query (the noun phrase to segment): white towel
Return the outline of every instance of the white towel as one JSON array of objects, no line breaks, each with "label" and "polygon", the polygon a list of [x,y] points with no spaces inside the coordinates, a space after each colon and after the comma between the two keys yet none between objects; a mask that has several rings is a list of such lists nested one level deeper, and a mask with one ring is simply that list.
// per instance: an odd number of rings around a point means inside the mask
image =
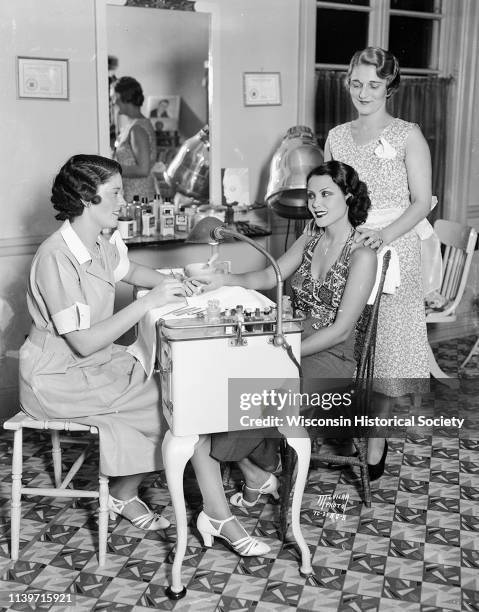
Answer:
[{"label": "white towel", "polygon": [[387,246],[378,253],[378,264],[375,284],[368,300],[367,304],[373,304],[376,296],[381,276],[384,256],[387,251],[391,252],[391,257],[385,279],[383,289],[383,293],[394,294],[399,286],[400,284],[400,271],[399,258],[395,248]]},{"label": "white towel", "polygon": [[[155,323],[161,318],[166,320],[192,317],[196,315],[176,315],[172,313],[177,309],[186,306],[206,308],[209,300],[219,299],[221,310],[228,308],[235,308],[237,304],[242,304],[244,308],[263,308],[274,305],[273,301],[258,292],[240,287],[220,287],[218,289],[195,296],[190,297],[175,303],[170,303],[150,311],[138,322],[138,336],[136,341],[128,347],[127,351],[137,358],[142,365],[148,377],[152,376],[156,354],[156,336]],[[138,297],[145,295],[148,290],[138,291]]]}]

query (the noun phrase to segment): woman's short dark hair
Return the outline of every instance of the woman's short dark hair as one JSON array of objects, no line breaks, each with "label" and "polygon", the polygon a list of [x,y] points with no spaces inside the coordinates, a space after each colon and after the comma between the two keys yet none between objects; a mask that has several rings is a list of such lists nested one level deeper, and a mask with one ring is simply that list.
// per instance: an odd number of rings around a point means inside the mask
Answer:
[{"label": "woman's short dark hair", "polygon": [[84,202],[100,203],[94,200],[99,187],[117,174],[123,174],[120,164],[114,160],[102,156],[81,154],[71,157],[62,167],[53,182],[51,200],[55,209],[59,211],[54,217],[58,220],[71,220],[84,212]]},{"label": "woman's short dark hair", "polygon": [[307,183],[313,176],[330,176],[333,181],[341,190],[344,196],[351,196],[345,200],[348,207],[348,217],[349,221],[353,227],[357,227],[366,221],[369,209],[371,204],[366,184],[360,180],[356,171],[349,165],[335,160],[331,160],[311,170],[307,176]]},{"label": "woman's short dark hair", "polygon": [[130,103],[140,108],[144,102],[144,97],[141,85],[137,80],[132,77],[126,76],[121,78],[115,83],[114,90],[120,97],[121,102],[126,103]]},{"label": "woman's short dark hair", "polygon": [[388,98],[399,88],[400,82],[400,70],[399,63],[396,57],[390,52],[381,48],[375,47],[368,47],[355,53],[352,58],[349,65],[346,77],[346,82],[349,88],[352,70],[360,64],[374,66],[378,77],[386,80],[386,90]]}]

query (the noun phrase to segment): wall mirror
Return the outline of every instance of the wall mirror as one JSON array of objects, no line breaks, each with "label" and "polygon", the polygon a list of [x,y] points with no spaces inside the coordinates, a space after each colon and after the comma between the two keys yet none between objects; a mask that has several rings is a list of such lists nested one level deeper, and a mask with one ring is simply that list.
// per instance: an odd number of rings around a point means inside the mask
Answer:
[{"label": "wall mirror", "polygon": [[[109,65],[108,80],[130,75],[140,82],[145,98],[141,113],[150,119],[157,135],[158,161],[157,170],[161,171],[161,163],[168,164],[184,141],[195,134],[206,124],[211,125],[212,74],[211,65],[211,12],[207,9],[194,7],[200,4],[187,0],[106,0],[104,16],[105,29],[104,54],[117,60],[117,66]],[[110,124],[113,113],[101,109],[98,115]],[[121,128],[126,118],[116,116],[114,120],[117,130]],[[111,149],[114,139],[114,134],[109,140]],[[210,183],[212,173],[210,167]],[[210,166],[212,156],[210,151]]]}]

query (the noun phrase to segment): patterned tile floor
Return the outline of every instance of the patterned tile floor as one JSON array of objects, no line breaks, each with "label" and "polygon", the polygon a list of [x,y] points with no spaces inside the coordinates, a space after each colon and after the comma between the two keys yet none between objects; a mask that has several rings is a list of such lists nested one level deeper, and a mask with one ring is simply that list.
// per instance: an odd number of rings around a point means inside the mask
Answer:
[{"label": "patterned tile floor", "polygon": [[[11,435],[4,432],[0,438],[0,610],[115,610],[135,611],[164,610],[227,611],[231,610],[284,611],[293,609],[326,612],[345,611],[426,612],[452,610],[479,610],[479,357],[475,357],[461,380],[458,392],[434,383],[422,406],[432,414],[458,408],[470,419],[468,428],[409,431],[405,438],[389,438],[390,449],[385,475],[373,485],[373,505],[368,509],[361,504],[358,478],[351,472],[318,467],[312,470],[302,506],[302,527],[312,554],[314,575],[305,579],[298,574],[298,554],[291,541],[281,546],[277,532],[278,507],[266,503],[248,512],[238,509],[245,527],[270,543],[272,550],[265,558],[239,558],[219,542],[209,549],[203,547],[192,527],[182,574],[189,590],[186,598],[174,603],[165,596],[175,539],[174,527],[159,533],[143,533],[124,520],[110,523],[107,567],[97,570],[95,503],[45,498],[30,498],[22,504],[21,559],[13,565],[8,556]],[[30,485],[48,482],[49,457],[47,439],[34,431],[25,440],[24,481]],[[435,350],[445,371],[455,372],[475,338],[471,337],[439,344]],[[174,516],[161,473],[145,481],[144,497],[170,519]],[[71,593],[75,599],[74,605],[29,603],[7,604],[8,594]],[[341,495],[347,498],[346,509],[340,518],[318,511],[318,496]],[[185,474],[185,488],[192,520],[199,508],[200,498],[191,474]],[[75,484],[86,485],[94,473],[93,460]]]}]

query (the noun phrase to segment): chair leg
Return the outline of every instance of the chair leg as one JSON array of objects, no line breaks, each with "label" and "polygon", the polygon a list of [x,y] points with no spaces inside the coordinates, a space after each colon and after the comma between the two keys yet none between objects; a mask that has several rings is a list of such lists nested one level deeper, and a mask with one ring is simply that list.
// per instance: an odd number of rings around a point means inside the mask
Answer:
[{"label": "chair leg", "polygon": [[292,480],[296,458],[296,454],[292,447],[283,440],[280,443],[285,445],[282,461],[283,461],[282,481],[280,505],[280,531],[283,542],[285,541],[287,532],[287,521],[290,503],[289,503],[292,486]]},{"label": "chair leg", "polygon": [[54,475],[55,487],[58,488],[60,487],[62,480],[62,460],[60,440],[60,432],[55,430],[51,431],[52,452],[52,456]]},{"label": "chair leg", "polygon": [[109,480],[108,477],[100,473],[99,476],[99,518],[98,522],[99,532],[98,536],[99,538],[99,546],[98,563],[99,567],[103,567],[105,563],[107,546],[108,526],[108,502],[109,488],[108,484]]},{"label": "chair leg", "polygon": [[364,503],[367,508],[371,507],[371,495],[370,482],[367,461],[367,444],[365,450],[362,444],[360,444],[359,440],[353,437],[353,443],[355,448],[358,453],[359,458],[361,462],[360,470],[361,480],[363,491]]},{"label": "chair leg", "polygon": [[478,337],[474,345],[465,359],[460,366],[460,369],[464,368],[469,361],[475,354],[479,352],[479,337]]},{"label": "chair leg", "polygon": [[458,389],[460,385],[458,380],[449,376],[442,371],[437,362],[433,352],[429,344],[428,345],[429,363],[430,371],[431,375],[435,378],[440,382],[453,389]]},{"label": "chair leg", "polygon": [[11,512],[11,559],[15,561],[19,558],[20,525],[21,515],[21,501],[23,448],[22,450],[23,438],[23,429],[21,428],[15,431],[14,436],[12,464],[12,489]]},{"label": "chair leg", "polygon": [[224,462],[222,477],[222,482],[224,487],[229,487],[231,484],[230,480],[231,478],[231,464],[230,462],[226,462],[225,464]]}]

